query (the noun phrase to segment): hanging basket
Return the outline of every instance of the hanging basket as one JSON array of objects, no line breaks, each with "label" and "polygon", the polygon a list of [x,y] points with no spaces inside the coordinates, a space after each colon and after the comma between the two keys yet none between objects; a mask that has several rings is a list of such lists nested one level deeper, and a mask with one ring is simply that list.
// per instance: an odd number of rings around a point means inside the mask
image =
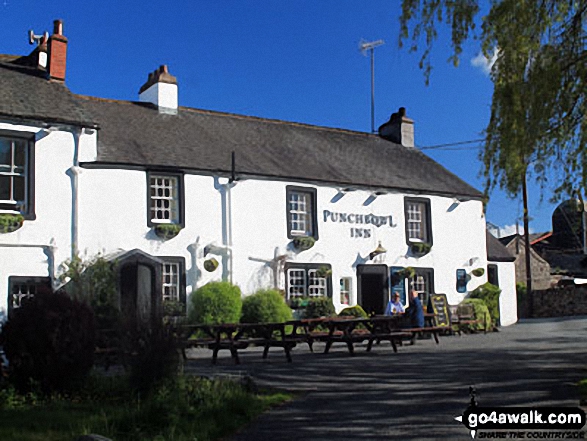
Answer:
[{"label": "hanging basket", "polygon": [[211,259],[207,259],[204,263],[204,267],[206,271],[211,272],[215,271],[218,267],[219,266],[219,262],[214,258],[209,258]]},{"label": "hanging basket", "polygon": [[304,236],[300,237],[296,237],[293,241],[293,245],[297,250],[302,251],[307,250],[313,247],[315,243],[315,239],[312,237],[307,236]]},{"label": "hanging basket", "polygon": [[182,228],[180,225],[172,224],[158,224],[155,228],[155,232],[157,236],[163,239],[170,239],[178,235]]}]

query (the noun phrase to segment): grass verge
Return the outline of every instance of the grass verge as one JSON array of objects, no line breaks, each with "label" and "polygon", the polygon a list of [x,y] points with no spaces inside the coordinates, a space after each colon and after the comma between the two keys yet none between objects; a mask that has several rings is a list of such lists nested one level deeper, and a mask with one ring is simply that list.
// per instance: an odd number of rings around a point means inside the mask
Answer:
[{"label": "grass verge", "polygon": [[21,396],[11,389],[0,390],[0,439],[15,441],[73,441],[78,435],[94,433],[119,441],[198,441],[215,440],[234,432],[271,407],[287,401],[292,396],[281,392],[257,390],[244,384],[222,379],[209,380],[196,377],[181,376],[160,386],[150,396],[142,397],[130,391],[124,378],[93,378],[83,390],[73,395],[40,398],[33,394]]}]

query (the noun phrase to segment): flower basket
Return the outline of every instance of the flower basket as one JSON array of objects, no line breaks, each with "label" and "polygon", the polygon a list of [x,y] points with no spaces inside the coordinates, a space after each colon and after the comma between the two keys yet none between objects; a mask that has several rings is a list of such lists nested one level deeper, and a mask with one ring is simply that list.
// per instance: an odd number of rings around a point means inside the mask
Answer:
[{"label": "flower basket", "polygon": [[19,229],[23,225],[24,219],[22,215],[18,214],[0,214],[0,233],[4,234],[13,232]]},{"label": "flower basket", "polygon": [[422,242],[412,242],[414,243],[410,243],[410,250],[413,255],[419,257],[423,256],[429,253],[431,249],[431,244]]},{"label": "flower basket", "polygon": [[155,228],[155,232],[157,236],[163,239],[170,239],[178,235],[182,228],[180,225],[172,224],[158,224]]},{"label": "flower basket", "polygon": [[483,268],[477,268],[473,270],[472,269],[472,274],[476,277],[480,277],[484,275],[485,271],[485,269]]},{"label": "flower basket", "polygon": [[204,267],[206,271],[211,272],[215,271],[218,267],[219,266],[219,262],[214,258],[209,258],[211,259],[207,259],[204,263]]},{"label": "flower basket", "polygon": [[293,245],[297,250],[302,251],[307,250],[313,247],[315,243],[315,239],[312,237],[306,236],[302,236],[300,237],[296,237],[293,241]]},{"label": "flower basket", "polygon": [[317,276],[324,278],[330,277],[332,274],[332,269],[326,266],[321,266],[316,272]]},{"label": "flower basket", "polygon": [[410,279],[414,277],[416,273],[415,269],[412,267],[407,267],[397,271],[396,276],[400,279],[407,278],[411,278]]}]

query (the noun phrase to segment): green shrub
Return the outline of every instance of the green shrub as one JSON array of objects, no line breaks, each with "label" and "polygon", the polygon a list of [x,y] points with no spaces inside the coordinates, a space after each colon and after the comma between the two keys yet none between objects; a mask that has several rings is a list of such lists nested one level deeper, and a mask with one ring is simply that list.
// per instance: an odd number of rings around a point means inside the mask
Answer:
[{"label": "green shrub", "polygon": [[485,301],[481,299],[469,298],[463,301],[464,304],[472,304],[474,311],[476,320],[480,321],[480,323],[473,324],[469,325],[470,329],[474,331],[486,331],[491,329],[491,317]]},{"label": "green shrub", "polygon": [[95,329],[93,312],[87,305],[72,299],[62,292],[55,293],[39,289],[35,296],[24,300],[19,308],[13,310],[0,335],[0,342],[9,361],[9,379],[19,391],[28,390],[34,382],[45,392],[70,390],[80,385],[92,369],[95,346]]},{"label": "green shrub", "polygon": [[241,322],[246,323],[267,323],[284,322],[292,319],[292,311],[285,302],[280,292],[276,290],[269,289],[265,290],[261,290],[252,295],[245,298],[243,302]]},{"label": "green shrub", "polygon": [[358,318],[366,318],[369,316],[368,315],[360,305],[355,305],[357,306],[348,307],[342,310],[338,315],[343,317],[350,316]]},{"label": "green shrub", "polygon": [[501,289],[495,285],[488,283],[486,283],[476,288],[470,295],[469,298],[476,299],[483,299],[489,311],[493,324],[497,324],[500,316],[499,313],[499,298],[501,293]]},{"label": "green shrub", "polygon": [[304,318],[310,318],[329,317],[335,315],[335,309],[331,298],[327,297],[313,297],[309,298],[307,306],[304,313]]},{"label": "green shrub", "polygon": [[190,306],[188,316],[189,322],[196,324],[207,324],[238,323],[240,319],[242,308],[241,292],[239,287],[228,282],[210,282],[192,293],[190,297]]}]

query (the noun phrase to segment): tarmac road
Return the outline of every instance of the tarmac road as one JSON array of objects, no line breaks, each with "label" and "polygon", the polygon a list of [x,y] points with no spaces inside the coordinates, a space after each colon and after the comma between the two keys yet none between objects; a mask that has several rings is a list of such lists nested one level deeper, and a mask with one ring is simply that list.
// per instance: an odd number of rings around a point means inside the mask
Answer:
[{"label": "tarmac road", "polygon": [[241,365],[233,365],[228,351],[221,351],[218,366],[211,366],[211,351],[204,349],[191,350],[190,357],[195,357],[184,367],[187,373],[206,375],[220,375],[251,376],[256,384],[299,392],[296,399],[263,415],[256,421],[233,437],[231,441],[296,440],[471,440],[469,430],[453,419],[463,412],[469,403],[469,386],[474,385],[478,391],[477,402],[483,407],[517,406],[579,406],[579,397],[575,382],[587,377],[587,317],[527,320],[494,333],[442,337],[438,346],[431,340],[418,341],[416,345],[399,347],[398,353],[393,353],[388,342],[375,347],[371,353],[366,353],[363,345],[357,345],[356,356],[350,357],[344,344],[334,345],[329,355],[322,354],[323,345],[315,344],[315,354],[309,352],[306,345],[299,345],[292,351],[293,363],[287,363],[281,349],[273,348],[267,360],[262,360],[260,348],[242,351]]}]

